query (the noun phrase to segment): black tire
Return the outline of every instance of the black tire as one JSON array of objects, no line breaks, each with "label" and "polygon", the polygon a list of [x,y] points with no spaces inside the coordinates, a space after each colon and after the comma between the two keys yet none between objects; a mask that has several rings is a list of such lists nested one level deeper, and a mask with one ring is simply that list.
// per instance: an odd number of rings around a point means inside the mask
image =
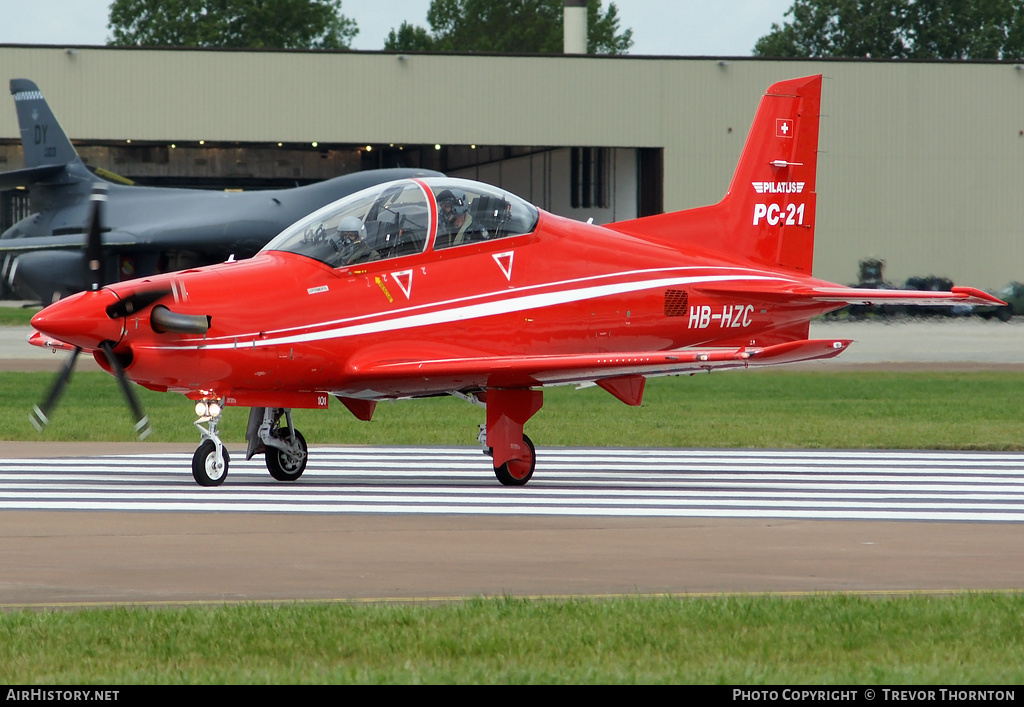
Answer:
[{"label": "black tire", "polygon": [[520,458],[511,460],[494,469],[495,476],[502,485],[511,486],[523,486],[531,479],[535,469],[536,459],[536,454],[534,445],[528,436],[524,435],[523,440],[527,449]]},{"label": "black tire", "polygon": [[[293,457],[277,447],[267,446],[265,454],[266,465],[272,477],[279,481],[295,481],[303,474],[308,458],[306,441],[299,431],[295,429],[295,437],[301,449],[301,457]],[[288,438],[288,429],[280,429],[279,432],[282,438]]]},{"label": "black tire", "polygon": [[199,447],[194,454],[192,462],[192,470],[195,481],[200,485],[206,487],[218,486],[223,483],[228,474],[229,460],[229,454],[227,449],[223,448],[223,456],[224,466],[222,470],[217,470],[214,465],[216,460],[216,445],[212,440],[206,439]]}]

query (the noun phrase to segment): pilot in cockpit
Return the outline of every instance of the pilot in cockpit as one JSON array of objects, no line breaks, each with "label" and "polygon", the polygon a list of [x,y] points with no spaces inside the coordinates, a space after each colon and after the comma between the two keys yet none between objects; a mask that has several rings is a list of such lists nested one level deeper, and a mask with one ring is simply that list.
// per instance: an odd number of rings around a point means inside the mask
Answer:
[{"label": "pilot in cockpit", "polygon": [[370,247],[366,240],[366,230],[360,218],[353,216],[348,216],[340,220],[337,229],[337,240],[339,244],[336,248],[338,255],[339,266],[350,265],[356,263],[380,259],[379,253]]},{"label": "pilot in cockpit", "polygon": [[488,238],[486,229],[476,223],[469,211],[469,204],[466,195],[463,191],[455,189],[446,189],[437,195],[438,213],[438,234],[436,240],[440,247],[454,246]]}]

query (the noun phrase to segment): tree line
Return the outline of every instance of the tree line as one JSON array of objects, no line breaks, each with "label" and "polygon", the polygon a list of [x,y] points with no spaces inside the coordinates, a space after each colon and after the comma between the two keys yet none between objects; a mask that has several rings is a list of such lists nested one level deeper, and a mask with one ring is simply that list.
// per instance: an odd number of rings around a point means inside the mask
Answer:
[{"label": "tree line", "polygon": [[[109,13],[110,46],[164,46],[303,49],[347,49],[359,31],[356,22],[342,13],[342,0],[113,0]],[[398,51],[443,51],[510,53],[561,53],[563,0],[432,0],[428,12],[429,29],[404,22],[385,39],[383,49]],[[620,31],[617,6],[613,2],[604,10],[601,0],[588,0],[588,52],[598,54],[623,54],[632,46],[632,30]]]},{"label": "tree line", "polygon": [[[766,57],[985,60],[1024,60],[1024,0],[794,0],[782,24],[774,23],[752,48],[753,56]],[[348,49],[359,31],[356,22],[342,13],[342,0],[114,0],[109,11],[110,45],[309,49]],[[385,51],[412,51],[553,54],[562,52],[563,0],[431,0],[427,16],[429,28],[403,22],[383,41]],[[617,5],[611,1],[605,9],[601,0],[587,0],[588,54],[625,55],[633,45],[633,30],[621,28]]]}]

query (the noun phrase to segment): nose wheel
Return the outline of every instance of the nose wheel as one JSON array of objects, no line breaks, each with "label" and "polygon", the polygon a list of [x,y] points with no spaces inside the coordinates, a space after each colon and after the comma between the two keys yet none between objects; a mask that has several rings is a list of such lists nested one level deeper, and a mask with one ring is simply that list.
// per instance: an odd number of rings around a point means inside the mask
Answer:
[{"label": "nose wheel", "polygon": [[203,441],[193,456],[192,465],[193,477],[199,485],[207,487],[217,486],[223,483],[227,476],[229,463],[229,452],[221,446],[219,452],[215,443],[211,438]]}]

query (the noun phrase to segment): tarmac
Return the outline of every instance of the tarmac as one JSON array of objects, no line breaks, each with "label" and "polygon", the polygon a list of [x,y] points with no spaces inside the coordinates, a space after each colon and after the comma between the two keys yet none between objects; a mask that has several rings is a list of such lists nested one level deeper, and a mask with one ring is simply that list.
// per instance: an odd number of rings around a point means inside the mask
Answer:
[{"label": "tarmac", "polygon": [[996,368],[1024,366],[1024,317],[1016,317],[1007,322],[970,317],[934,317],[907,317],[859,321],[821,320],[812,322],[810,332],[811,339],[842,338],[854,340],[854,344],[837,358],[826,361],[823,365],[860,366],[869,364],[911,366],[918,368],[955,367],[959,364],[969,364],[967,368],[982,367]]}]

